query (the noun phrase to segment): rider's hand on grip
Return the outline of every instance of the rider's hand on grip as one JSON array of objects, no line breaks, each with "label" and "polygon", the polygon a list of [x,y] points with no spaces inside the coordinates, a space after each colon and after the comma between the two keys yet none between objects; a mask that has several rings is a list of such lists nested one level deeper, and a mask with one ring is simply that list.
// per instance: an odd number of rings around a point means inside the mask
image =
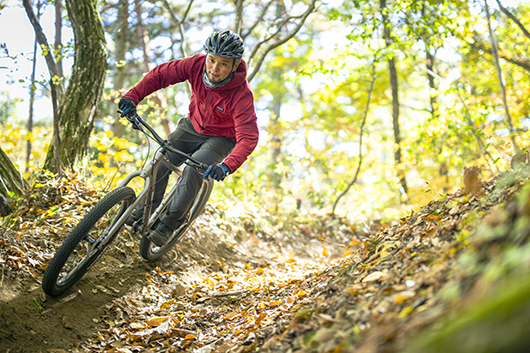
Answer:
[{"label": "rider's hand on grip", "polygon": [[129,99],[131,98],[122,97],[118,103],[118,107],[121,112],[121,117],[125,117],[129,115],[134,115],[136,112],[136,105],[133,100]]},{"label": "rider's hand on grip", "polygon": [[133,118],[130,118],[131,116],[136,114],[136,104],[130,98],[122,97],[119,102],[118,107],[121,114],[120,116],[122,117],[126,117],[128,121],[132,123],[132,128],[135,130],[140,130],[140,128],[137,123]]},{"label": "rider's hand on grip", "polygon": [[232,172],[226,164],[222,163],[223,164],[213,165],[209,167],[208,168],[204,174],[203,178],[206,179],[209,177],[217,181],[221,181],[224,180],[226,176],[227,176]]}]

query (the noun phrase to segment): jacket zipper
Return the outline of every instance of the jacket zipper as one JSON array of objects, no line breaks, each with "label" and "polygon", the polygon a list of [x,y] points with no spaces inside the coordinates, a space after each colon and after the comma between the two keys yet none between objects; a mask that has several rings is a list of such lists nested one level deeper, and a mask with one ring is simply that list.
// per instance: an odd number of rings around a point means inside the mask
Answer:
[{"label": "jacket zipper", "polygon": [[207,108],[212,94],[212,91],[209,91],[209,95],[208,95],[205,107],[207,112],[206,118],[203,124],[203,132],[206,131],[205,127],[209,119],[210,114]]}]

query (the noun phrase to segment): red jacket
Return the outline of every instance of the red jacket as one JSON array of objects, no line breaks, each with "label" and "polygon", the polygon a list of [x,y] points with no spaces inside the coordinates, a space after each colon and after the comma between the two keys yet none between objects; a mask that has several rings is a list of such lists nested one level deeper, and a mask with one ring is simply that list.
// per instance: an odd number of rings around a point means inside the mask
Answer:
[{"label": "red jacket", "polygon": [[242,165],[255,148],[258,142],[258,133],[257,119],[254,106],[254,97],[246,78],[247,69],[246,63],[242,60],[231,81],[223,87],[213,88],[208,88],[204,85],[202,77],[205,66],[206,54],[197,54],[191,57],[162,64],[152,70],[134,87],[126,93],[125,97],[130,98],[137,104],[150,94],[158,90],[180,82],[189,81],[192,90],[188,116],[197,132],[205,135],[226,137],[236,141],[236,145],[232,152],[223,162],[234,172]]}]

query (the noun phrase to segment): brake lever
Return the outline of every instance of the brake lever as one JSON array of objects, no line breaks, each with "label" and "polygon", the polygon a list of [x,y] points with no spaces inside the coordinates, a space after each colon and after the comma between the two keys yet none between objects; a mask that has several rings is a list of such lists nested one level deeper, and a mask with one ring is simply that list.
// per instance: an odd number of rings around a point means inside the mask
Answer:
[{"label": "brake lever", "polygon": [[[132,126],[133,130],[137,130],[143,132],[143,130],[141,126],[136,119],[133,118],[137,115],[129,115],[128,113],[125,117]],[[121,114],[123,112],[119,110],[117,112]]]},{"label": "brake lever", "polygon": [[186,164],[194,168],[199,172],[203,174],[205,173],[209,166],[203,163],[197,163],[188,159],[186,159],[185,164]]}]

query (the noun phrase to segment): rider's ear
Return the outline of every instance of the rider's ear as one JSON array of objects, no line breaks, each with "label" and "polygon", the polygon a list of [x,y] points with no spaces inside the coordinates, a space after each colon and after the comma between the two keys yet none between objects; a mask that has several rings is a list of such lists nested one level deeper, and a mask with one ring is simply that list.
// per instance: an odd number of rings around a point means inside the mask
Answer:
[{"label": "rider's ear", "polygon": [[232,72],[235,72],[236,71],[238,67],[241,62],[241,60],[239,59],[234,59],[235,61],[234,66],[232,70]]}]

